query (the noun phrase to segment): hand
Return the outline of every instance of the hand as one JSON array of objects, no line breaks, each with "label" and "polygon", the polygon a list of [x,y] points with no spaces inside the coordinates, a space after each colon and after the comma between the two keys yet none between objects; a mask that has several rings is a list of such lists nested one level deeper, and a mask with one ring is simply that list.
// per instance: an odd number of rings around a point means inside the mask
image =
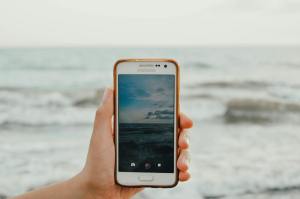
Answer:
[{"label": "hand", "polygon": [[[142,190],[142,188],[133,188],[123,187],[116,184],[114,179],[115,159],[115,149],[113,127],[112,123],[113,109],[113,89],[106,89],[103,98],[101,106],[97,110],[94,123],[94,127],[91,139],[86,163],[84,168],[77,177],[88,191],[90,198],[114,198],[118,199],[129,198],[138,192]],[[183,114],[180,114],[180,133],[178,142],[180,153],[177,163],[177,167],[179,170],[179,181],[186,181],[191,177],[188,171],[189,163],[189,158],[188,149],[189,145],[186,128],[192,128],[192,121]]]}]

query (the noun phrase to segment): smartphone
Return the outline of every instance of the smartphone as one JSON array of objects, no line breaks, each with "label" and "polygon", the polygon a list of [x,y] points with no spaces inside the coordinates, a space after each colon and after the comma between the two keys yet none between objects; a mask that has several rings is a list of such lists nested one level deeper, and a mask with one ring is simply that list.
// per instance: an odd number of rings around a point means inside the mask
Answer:
[{"label": "smartphone", "polygon": [[173,187],[177,185],[178,181],[178,172],[176,164],[178,153],[177,149],[179,112],[179,66],[176,61],[169,59],[128,59],[116,61],[114,68],[114,89],[115,93],[114,112],[114,124],[116,151],[115,177],[116,183],[123,186],[146,187]]}]

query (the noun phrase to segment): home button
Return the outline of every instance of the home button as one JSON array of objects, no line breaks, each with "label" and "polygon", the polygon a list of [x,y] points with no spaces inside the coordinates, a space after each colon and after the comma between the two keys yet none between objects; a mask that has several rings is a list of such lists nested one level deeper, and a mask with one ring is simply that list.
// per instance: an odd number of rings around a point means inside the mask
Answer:
[{"label": "home button", "polygon": [[138,180],[144,182],[148,182],[153,181],[153,176],[148,175],[144,175],[142,176],[138,176]]}]

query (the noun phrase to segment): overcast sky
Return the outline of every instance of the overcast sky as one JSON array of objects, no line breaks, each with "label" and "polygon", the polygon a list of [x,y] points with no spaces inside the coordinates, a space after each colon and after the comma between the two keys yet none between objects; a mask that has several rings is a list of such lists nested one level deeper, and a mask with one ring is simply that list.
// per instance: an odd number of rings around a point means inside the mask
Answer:
[{"label": "overcast sky", "polygon": [[136,46],[145,45],[229,45],[258,44],[262,45],[271,44],[290,45],[300,44],[300,0],[146,0],[104,0],[0,0],[0,46],[66,46],[89,45],[132,45]]},{"label": "overcast sky", "polygon": [[174,75],[132,75],[124,74],[118,76],[119,96],[119,122],[122,123],[173,123],[174,107]]}]

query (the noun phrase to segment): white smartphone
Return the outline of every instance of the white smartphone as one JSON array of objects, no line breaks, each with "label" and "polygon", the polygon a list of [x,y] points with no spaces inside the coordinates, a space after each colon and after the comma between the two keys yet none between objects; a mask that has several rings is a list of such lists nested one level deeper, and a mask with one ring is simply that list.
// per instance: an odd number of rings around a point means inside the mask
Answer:
[{"label": "white smartphone", "polygon": [[179,67],[176,61],[167,59],[128,59],[117,61],[114,67],[115,114],[114,125],[116,150],[115,179],[118,184],[124,186],[175,187],[178,182],[178,172],[176,164],[178,153],[177,149],[179,112]]}]

